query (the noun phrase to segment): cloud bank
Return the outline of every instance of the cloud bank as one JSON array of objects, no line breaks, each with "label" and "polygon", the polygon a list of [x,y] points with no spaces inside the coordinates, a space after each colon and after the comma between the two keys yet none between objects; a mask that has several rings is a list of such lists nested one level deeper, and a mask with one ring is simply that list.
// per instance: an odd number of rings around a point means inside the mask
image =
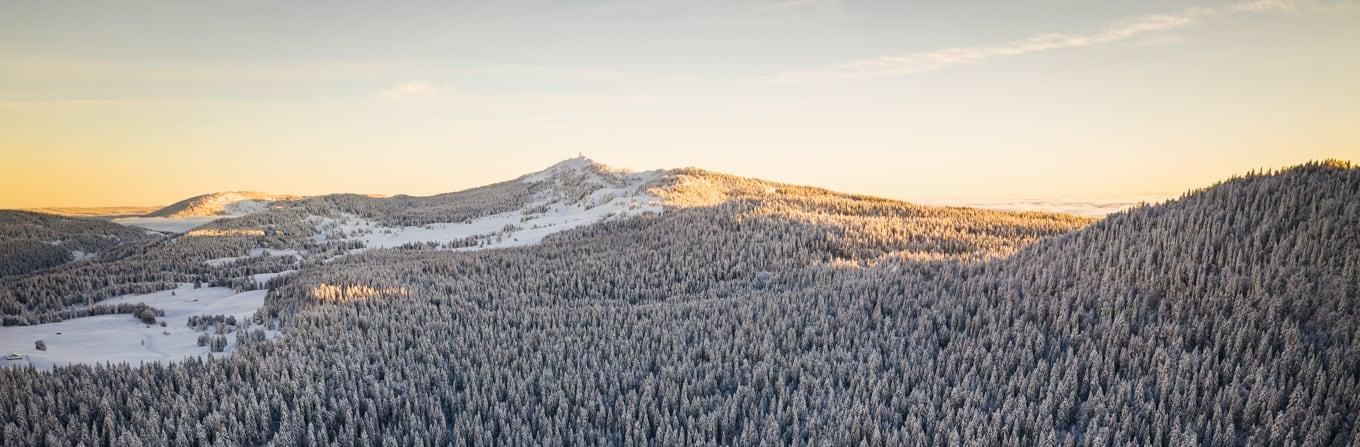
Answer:
[{"label": "cloud bank", "polygon": [[1040,198],[977,200],[929,200],[921,203],[944,206],[959,206],[1007,211],[1028,212],[1032,211],[1061,213],[1087,217],[1098,218],[1134,207],[1141,203],[1156,204],[1174,198],[1174,195],[1164,194],[1143,194],[1117,197],[1073,198]]}]

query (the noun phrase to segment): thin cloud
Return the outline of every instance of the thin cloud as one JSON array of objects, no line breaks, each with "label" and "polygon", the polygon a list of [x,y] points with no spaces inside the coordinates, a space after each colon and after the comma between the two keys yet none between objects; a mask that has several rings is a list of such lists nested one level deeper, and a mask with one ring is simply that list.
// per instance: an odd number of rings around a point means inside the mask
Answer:
[{"label": "thin cloud", "polygon": [[1300,9],[1297,2],[1292,0],[1259,0],[1254,2],[1243,3],[1235,5],[1230,8],[1235,11],[1250,12],[1296,12]]},{"label": "thin cloud", "polygon": [[964,47],[954,47],[895,56],[889,56],[862,60],[814,69],[789,71],[778,74],[766,80],[777,82],[797,82],[832,79],[858,79],[896,77],[947,68],[952,66],[977,63],[990,59],[1063,49],[1095,47],[1194,25],[1203,19],[1233,13],[1263,13],[1296,11],[1298,6],[1289,0],[1260,0],[1231,6],[1221,10],[1210,8],[1190,8],[1177,13],[1146,15],[1114,23],[1092,33],[1080,34],[1046,33],[998,44]]},{"label": "thin cloud", "polygon": [[430,97],[438,93],[438,88],[428,81],[412,81],[395,85],[379,92],[376,99],[380,102],[399,102]]},{"label": "thin cloud", "polygon": [[756,8],[756,11],[765,12],[781,11],[785,10],[803,8],[817,8],[834,7],[839,6],[840,0],[784,0],[772,2]]}]

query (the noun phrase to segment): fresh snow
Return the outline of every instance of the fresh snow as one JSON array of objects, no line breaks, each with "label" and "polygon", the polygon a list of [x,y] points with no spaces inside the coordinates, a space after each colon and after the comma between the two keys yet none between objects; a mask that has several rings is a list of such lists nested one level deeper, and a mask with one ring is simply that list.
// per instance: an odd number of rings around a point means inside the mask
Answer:
[{"label": "fresh snow", "polygon": [[[362,241],[366,248],[392,248],[407,244],[432,242],[441,244],[476,237],[479,245],[455,249],[472,250],[521,246],[536,244],[551,234],[609,219],[663,212],[661,199],[644,192],[641,188],[664,175],[662,171],[633,172],[613,172],[624,181],[619,186],[598,178],[592,180],[602,187],[574,203],[567,203],[560,188],[555,187],[539,193],[524,209],[483,217],[466,222],[437,223],[418,226],[388,227],[354,215],[347,215],[339,220],[317,217],[324,231],[314,238],[320,242],[325,236],[338,230],[344,235],[341,239]],[[552,181],[565,171],[589,172],[586,159],[571,159],[558,164],[544,171],[524,176],[519,180],[528,183]],[[533,213],[528,211],[545,207],[547,212]]]},{"label": "fresh snow", "polygon": [[291,249],[278,249],[252,248],[247,256],[225,257],[212,259],[204,261],[204,264],[214,267],[221,267],[237,261],[254,257],[269,256],[291,256],[300,260],[305,256],[297,250]]},{"label": "fresh snow", "polygon": [[259,287],[263,287],[268,281],[276,277],[291,275],[298,271],[289,269],[281,272],[271,273],[263,273],[250,275],[252,279]]},{"label": "fresh snow", "polygon": [[[180,284],[178,288],[154,293],[116,297],[99,304],[144,303],[165,311],[166,328],[156,324],[148,326],[129,314],[103,315],[79,318],[41,325],[0,327],[0,355],[19,353],[25,357],[20,360],[0,360],[0,366],[20,366],[31,365],[43,369],[65,364],[128,363],[135,365],[145,362],[173,361],[208,355],[210,348],[197,346],[198,336],[212,331],[198,332],[187,327],[189,317],[196,315],[229,315],[241,320],[249,318],[264,303],[265,289],[236,293],[231,288],[215,287],[193,288],[191,284]],[[226,335],[228,343],[226,351],[212,355],[225,355],[235,349],[235,332]],[[48,351],[35,350],[35,340],[45,340]]]},{"label": "fresh snow", "polygon": [[111,219],[115,223],[162,232],[177,233],[183,233],[219,219],[238,217],[266,210],[272,201],[241,199],[237,196],[229,193],[209,198],[210,204],[217,203],[223,210],[222,214],[203,216],[181,217],[130,217]]},{"label": "fresh snow", "polygon": [[231,216],[237,216],[249,214],[266,210],[271,203],[271,201],[243,199],[223,205],[224,210],[223,214]]},{"label": "fresh snow", "polygon": [[[653,201],[635,201],[628,198],[615,198],[607,203],[587,209],[580,206],[551,205],[546,213],[527,215],[529,219],[521,221],[526,215],[523,211],[516,211],[479,218],[466,223],[439,223],[420,226],[386,227],[356,216],[349,216],[336,227],[347,235],[344,240],[361,240],[367,248],[389,248],[411,243],[435,242],[442,243],[463,240],[469,237],[479,236],[479,246],[459,248],[463,250],[510,247],[537,244],[550,234],[611,218],[641,214],[645,212],[660,212],[660,206]],[[511,225],[519,228],[508,231],[502,231]]]},{"label": "fresh snow", "polygon": [[171,218],[165,217],[132,217],[111,219],[115,223],[162,232],[177,233],[183,233],[221,218],[232,217],[235,216],[198,216],[194,217]]}]

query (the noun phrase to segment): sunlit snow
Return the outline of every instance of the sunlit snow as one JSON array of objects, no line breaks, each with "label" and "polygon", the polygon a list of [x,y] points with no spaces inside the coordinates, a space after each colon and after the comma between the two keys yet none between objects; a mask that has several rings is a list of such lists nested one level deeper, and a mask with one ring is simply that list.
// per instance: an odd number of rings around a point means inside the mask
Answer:
[{"label": "sunlit snow", "polygon": [[[609,219],[640,215],[646,213],[660,213],[664,208],[660,199],[642,191],[643,187],[661,176],[660,170],[636,173],[615,173],[623,179],[623,184],[604,186],[572,204],[563,199],[561,189],[552,189],[540,193],[533,202],[519,210],[492,215],[464,222],[437,223],[418,226],[389,227],[354,215],[347,215],[340,219],[319,218],[325,231],[316,237],[319,241],[337,230],[344,236],[339,239],[363,241],[366,248],[390,248],[415,243],[431,243],[443,244],[476,238],[476,245],[455,249],[468,250],[535,245],[551,234]],[[588,160],[573,159],[558,164],[548,170],[523,177],[520,181],[529,182],[551,181],[556,173],[569,170],[581,172]],[[599,184],[608,184],[603,180],[599,180]]]},{"label": "sunlit snow", "polygon": [[198,216],[194,217],[171,218],[167,217],[133,217],[112,219],[113,222],[124,225],[137,227],[162,232],[179,233],[183,233],[221,218],[231,217],[233,216]]}]

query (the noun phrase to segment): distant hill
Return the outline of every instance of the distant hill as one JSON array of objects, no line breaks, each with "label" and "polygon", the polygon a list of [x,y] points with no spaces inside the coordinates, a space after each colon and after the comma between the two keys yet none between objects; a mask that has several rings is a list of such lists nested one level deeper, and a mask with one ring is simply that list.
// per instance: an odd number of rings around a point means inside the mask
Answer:
[{"label": "distant hill", "polygon": [[251,191],[235,191],[204,194],[180,201],[155,211],[147,213],[145,217],[181,218],[226,215],[240,215],[260,211],[273,202],[280,201],[299,200],[301,196],[282,194],[275,194]]},{"label": "distant hill", "polygon": [[119,206],[116,207],[53,207],[31,208],[20,210],[25,211],[71,217],[87,217],[110,218],[130,217],[141,216],[163,208],[157,206],[153,207]]}]

